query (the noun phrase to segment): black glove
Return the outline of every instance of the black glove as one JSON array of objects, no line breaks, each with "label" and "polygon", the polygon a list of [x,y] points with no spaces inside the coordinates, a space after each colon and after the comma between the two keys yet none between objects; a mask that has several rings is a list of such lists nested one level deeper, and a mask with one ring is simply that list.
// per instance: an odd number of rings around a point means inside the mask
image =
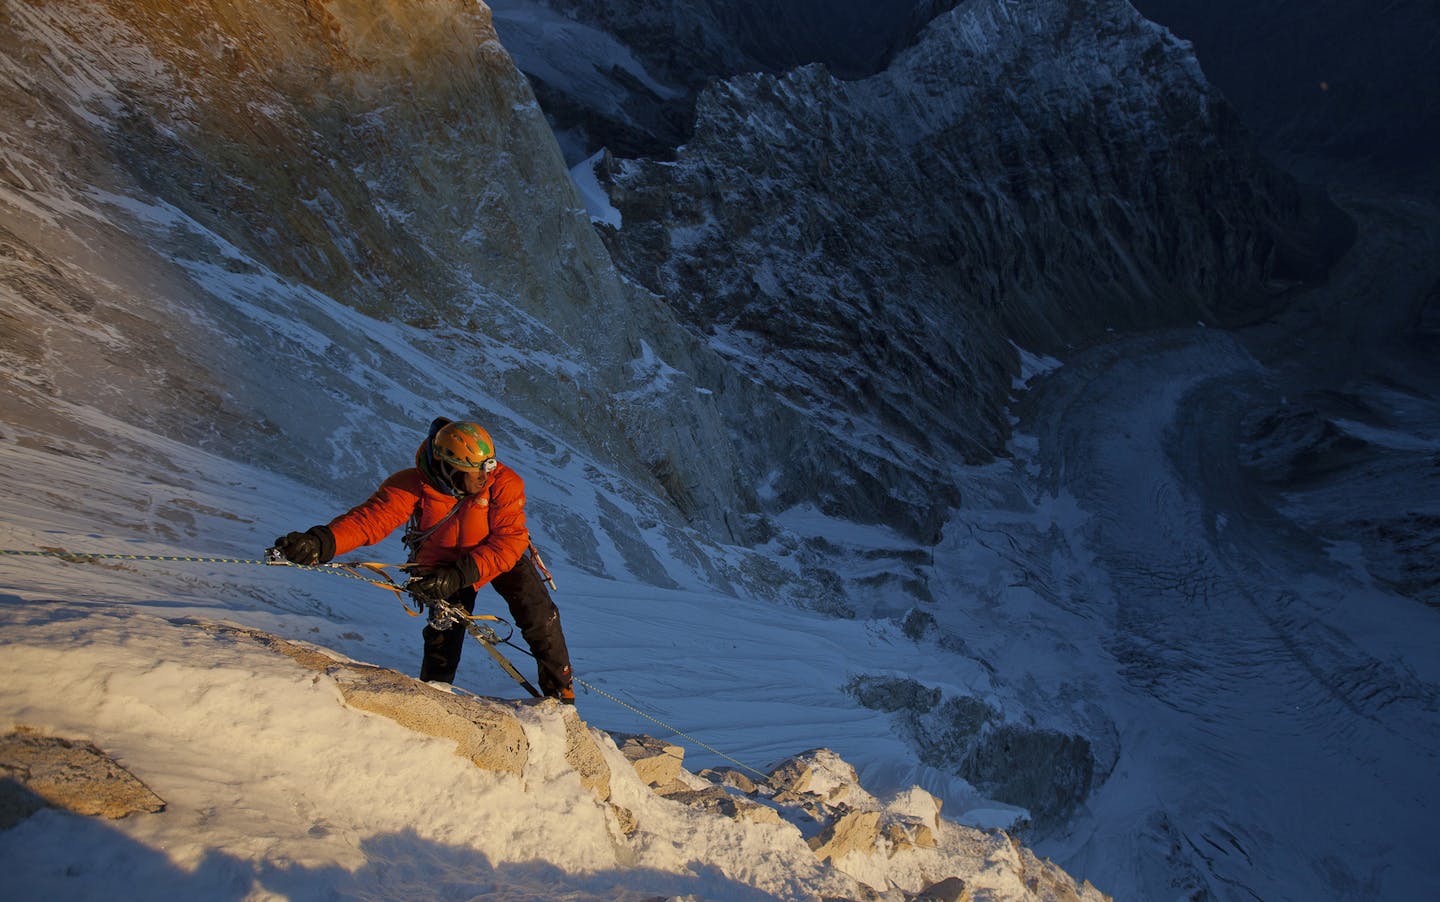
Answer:
[{"label": "black glove", "polygon": [[275,540],[274,547],[291,563],[309,565],[329,561],[333,556],[335,546],[333,536],[327,527],[318,526],[304,532],[291,532]]},{"label": "black glove", "polygon": [[406,590],[418,598],[436,600],[445,599],[474,582],[466,579],[466,575],[458,565],[446,565],[435,567],[423,568],[412,571],[416,574],[405,586]]}]

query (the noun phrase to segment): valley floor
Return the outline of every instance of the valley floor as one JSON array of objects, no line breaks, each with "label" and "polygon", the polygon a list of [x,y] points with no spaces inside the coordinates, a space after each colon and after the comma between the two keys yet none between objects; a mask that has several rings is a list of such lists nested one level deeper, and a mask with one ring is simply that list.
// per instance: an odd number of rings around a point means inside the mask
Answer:
[{"label": "valley floor", "polygon": [[1362,224],[1359,243],[1323,288],[1308,290],[1284,316],[1236,334],[1200,329],[1122,339],[1084,352],[1034,385],[1022,427],[1038,435],[1037,475],[1044,492],[1071,496],[1090,516],[1076,532],[1094,563],[1093,579],[1062,593],[1091,625],[1113,663],[1114,693],[1105,703],[1118,733],[1115,768],[1060,838],[1041,846],[1065,866],[1126,898],[1405,899],[1423,897],[1436,881],[1430,829],[1440,804],[1440,617],[1435,588],[1440,571],[1440,372],[1413,326],[1420,299],[1440,281],[1440,217],[1431,205],[1406,199],[1352,198],[1347,202]]}]

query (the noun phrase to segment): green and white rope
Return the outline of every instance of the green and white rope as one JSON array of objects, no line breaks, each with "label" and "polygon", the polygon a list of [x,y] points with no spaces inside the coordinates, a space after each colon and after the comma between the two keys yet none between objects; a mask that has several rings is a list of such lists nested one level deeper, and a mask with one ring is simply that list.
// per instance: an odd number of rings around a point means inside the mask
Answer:
[{"label": "green and white rope", "polygon": [[756,775],[764,782],[768,781],[770,775],[751,766],[725,753],[689,734],[657,718],[588,682],[577,677],[573,681],[585,688],[670,731],[673,735],[683,738],[694,745],[736,765],[740,768]]},{"label": "green and white rope", "polygon": [[215,563],[250,564],[267,564],[264,560],[212,557],[148,555],[84,552],[72,552],[61,549],[46,550],[0,549],[0,554],[16,556],[28,556],[57,558],[72,562],[82,562],[93,559],[102,559]]},{"label": "green and white rope", "polygon": [[283,566],[297,569],[331,574],[370,583],[375,582],[343,569],[347,565],[340,563],[325,565],[303,565],[285,561],[215,557],[150,555],[111,553],[73,552],[62,550],[42,550],[0,549],[0,555],[55,558],[71,563],[83,563],[98,560],[116,560],[139,561]]}]

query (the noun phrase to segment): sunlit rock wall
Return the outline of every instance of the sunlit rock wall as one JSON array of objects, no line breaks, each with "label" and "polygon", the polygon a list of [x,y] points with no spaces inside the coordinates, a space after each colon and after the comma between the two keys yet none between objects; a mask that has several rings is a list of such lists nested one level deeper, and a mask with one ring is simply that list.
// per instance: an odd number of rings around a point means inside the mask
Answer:
[{"label": "sunlit rock wall", "polygon": [[353,499],[406,460],[433,414],[490,418],[498,434],[563,460],[569,448],[600,460],[689,519],[721,532],[737,490],[726,437],[710,404],[688,381],[690,347],[668,309],[618,276],[570,183],[555,141],[526,83],[496,38],[487,6],[467,0],[176,2],[8,3],[0,7],[0,144],[6,163],[0,194],[6,407],[7,421],[99,442],[55,413],[58,404],[98,404],[119,421],[338,487]]}]

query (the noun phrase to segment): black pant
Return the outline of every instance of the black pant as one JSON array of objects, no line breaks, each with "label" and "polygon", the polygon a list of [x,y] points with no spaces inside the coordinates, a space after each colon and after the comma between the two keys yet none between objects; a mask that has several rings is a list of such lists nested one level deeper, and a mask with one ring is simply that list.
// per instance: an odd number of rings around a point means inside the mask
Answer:
[{"label": "black pant", "polygon": [[[540,691],[547,696],[557,696],[561,690],[571,685],[571,665],[557,610],[528,550],[510,570],[494,578],[490,584],[507,602],[513,620],[537,661]],[[420,673],[422,681],[453,682],[467,636],[464,625],[460,624],[442,631],[426,626],[423,631],[424,651]],[[447,599],[473,613],[476,597],[476,589],[466,588]]]}]

